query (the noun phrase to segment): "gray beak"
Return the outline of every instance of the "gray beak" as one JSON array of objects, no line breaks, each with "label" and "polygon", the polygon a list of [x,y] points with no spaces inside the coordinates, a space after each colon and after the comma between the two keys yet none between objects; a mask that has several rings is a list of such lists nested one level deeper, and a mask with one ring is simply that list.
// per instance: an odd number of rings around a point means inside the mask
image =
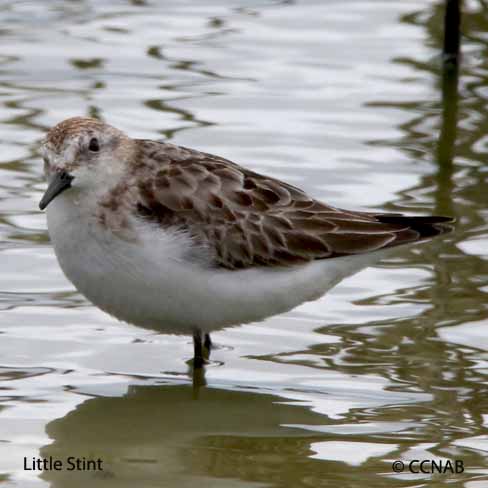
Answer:
[{"label": "gray beak", "polygon": [[56,172],[51,181],[39,204],[39,209],[44,210],[53,199],[61,193],[71,187],[71,181],[75,178],[68,173],[64,171]]}]

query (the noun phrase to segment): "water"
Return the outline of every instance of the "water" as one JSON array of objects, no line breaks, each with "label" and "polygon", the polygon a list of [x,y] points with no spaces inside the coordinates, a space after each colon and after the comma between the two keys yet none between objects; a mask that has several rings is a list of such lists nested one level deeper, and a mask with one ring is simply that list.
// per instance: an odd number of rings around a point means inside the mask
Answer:
[{"label": "water", "polygon": [[[457,111],[452,96],[443,105],[440,60],[443,2],[421,1],[222,1],[14,1],[1,2],[0,105],[0,307],[0,479],[4,486],[35,487],[276,487],[463,486],[473,488],[488,487],[487,387],[488,357],[488,225],[487,196],[488,13],[479,2],[465,1],[463,51]],[[206,387],[193,391],[186,361],[192,354],[190,338],[159,335],[116,322],[87,303],[61,274],[47,236],[45,217],[36,207],[45,187],[36,145],[50,126],[71,115],[97,115],[137,137],[162,138],[227,157],[254,169],[284,178],[334,205],[350,208],[454,215],[459,221],[454,234],[436,242],[403,250],[394,257],[347,280],[322,299],[261,323],[216,333],[215,362],[206,369]],[[35,456],[102,458],[104,472],[35,472],[23,470],[23,459]],[[463,474],[395,474],[390,465],[397,459],[463,460]],[[459,120],[454,150],[449,120]]]}]

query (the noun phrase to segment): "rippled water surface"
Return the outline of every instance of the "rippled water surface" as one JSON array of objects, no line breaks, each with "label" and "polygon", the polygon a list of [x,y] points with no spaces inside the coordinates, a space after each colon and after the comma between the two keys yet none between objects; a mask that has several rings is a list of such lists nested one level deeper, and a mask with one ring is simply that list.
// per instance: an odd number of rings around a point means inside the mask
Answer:
[{"label": "rippled water surface", "polygon": [[[0,146],[0,480],[5,486],[34,487],[355,487],[488,486],[488,301],[488,110],[488,14],[481,1],[465,1],[463,52],[457,104],[452,85],[443,87],[440,60],[443,5],[432,1],[169,1],[15,1],[0,2]],[[217,349],[206,372],[207,386],[194,391],[186,361],[193,353],[190,338],[159,335],[119,323],[91,306],[62,275],[47,236],[45,215],[36,208],[44,187],[37,144],[50,126],[71,115],[95,115],[138,137],[161,138],[222,155],[256,170],[282,178],[335,205],[350,208],[454,215],[458,220],[456,231],[447,238],[401,251],[395,256],[346,280],[322,299],[263,322],[214,334]],[[104,473],[24,471],[22,459],[36,456],[103,458]],[[390,465],[397,459],[463,460],[463,474],[395,474]]]}]

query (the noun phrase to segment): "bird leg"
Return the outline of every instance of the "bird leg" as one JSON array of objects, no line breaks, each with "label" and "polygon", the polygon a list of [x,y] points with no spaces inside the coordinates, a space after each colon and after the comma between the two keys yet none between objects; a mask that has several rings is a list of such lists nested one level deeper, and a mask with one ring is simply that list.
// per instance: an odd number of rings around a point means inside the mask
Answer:
[{"label": "bird leg", "polygon": [[204,347],[203,352],[205,359],[209,360],[212,347],[212,342],[209,334],[207,332],[204,337],[204,341],[203,346]]},{"label": "bird leg", "polygon": [[203,350],[202,345],[202,340],[201,331],[197,328],[193,333],[194,354],[193,363],[193,367],[196,369],[202,368],[204,364]]}]

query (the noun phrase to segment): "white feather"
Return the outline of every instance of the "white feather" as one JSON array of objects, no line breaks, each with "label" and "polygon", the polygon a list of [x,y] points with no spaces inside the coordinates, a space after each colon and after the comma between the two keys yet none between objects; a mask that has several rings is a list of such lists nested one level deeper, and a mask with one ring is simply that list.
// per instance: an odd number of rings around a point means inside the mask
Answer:
[{"label": "white feather", "polygon": [[276,268],[262,267],[240,270],[228,270],[210,266],[207,249],[197,249],[189,234],[173,228],[166,229],[138,220],[133,221],[138,237],[136,243],[122,240],[100,224],[93,214],[97,199],[84,198],[77,201],[76,192],[69,190],[52,201],[47,210],[49,232],[59,262],[64,272],[80,292],[101,309],[123,321],[165,333],[190,334],[196,328],[209,332],[223,327],[260,320],[272,315],[287,311],[306,301],[316,299],[344,278],[373,263],[385,255],[385,251],[341,258],[317,260],[304,265]]}]

